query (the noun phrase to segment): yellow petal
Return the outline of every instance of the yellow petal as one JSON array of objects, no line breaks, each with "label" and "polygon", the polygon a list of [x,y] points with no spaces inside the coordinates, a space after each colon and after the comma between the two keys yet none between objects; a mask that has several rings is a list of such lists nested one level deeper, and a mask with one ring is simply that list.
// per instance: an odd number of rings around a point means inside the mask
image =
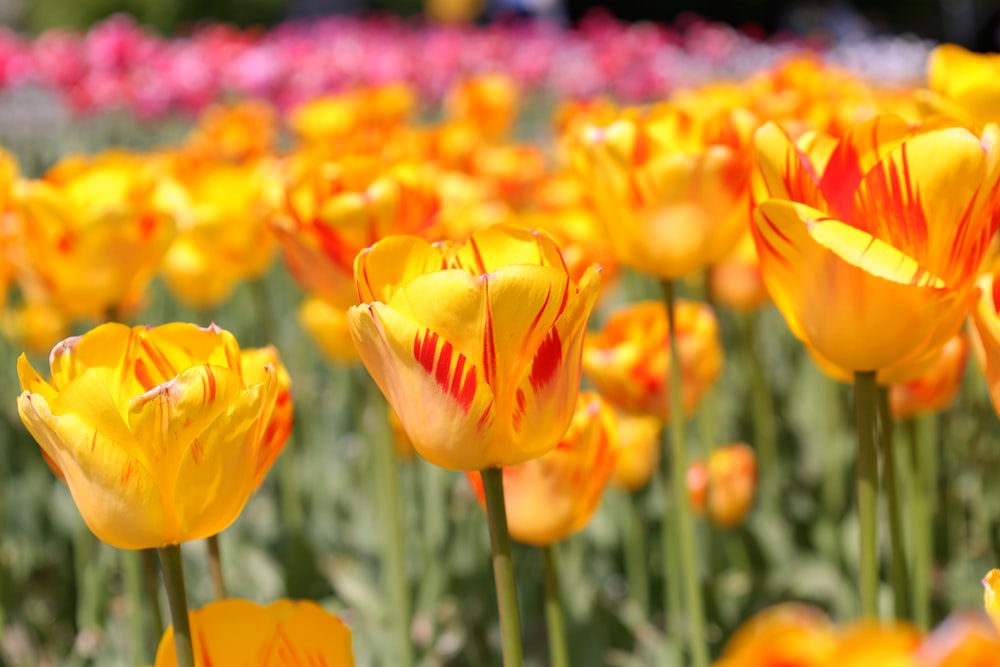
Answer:
[{"label": "yellow petal", "polygon": [[418,237],[410,236],[394,236],[383,239],[373,246],[364,250],[355,257],[354,270],[360,303],[380,302],[388,303],[395,292],[399,287],[415,277],[446,268],[444,257],[441,250]]},{"label": "yellow petal", "polygon": [[341,308],[320,297],[309,297],[304,300],[299,309],[298,316],[299,322],[308,335],[328,359],[336,363],[347,364],[357,361],[358,355],[348,327],[345,307]]},{"label": "yellow petal", "polygon": [[547,233],[515,225],[497,224],[478,230],[458,249],[453,258],[453,265],[477,275],[489,273],[501,267],[516,264],[537,265],[554,268],[566,273],[566,267],[559,249]]},{"label": "yellow petal", "polygon": [[755,196],[756,201],[763,201],[769,198],[785,199],[802,203],[818,208],[822,208],[822,198],[818,188],[822,172],[774,121],[770,121],[758,129],[755,134],[755,144],[759,169],[760,182],[756,185]]},{"label": "yellow petal", "polygon": [[40,394],[23,393],[18,400],[18,411],[28,430],[61,471],[76,505],[88,526],[98,538],[118,548],[136,549],[160,546],[164,522],[164,509],[156,480],[139,459],[129,453],[134,446],[124,425],[108,428],[121,419],[96,375],[90,372],[78,380],[58,398],[63,403],[86,398],[91,404],[79,408],[87,411],[80,414],[68,412],[53,416],[50,406]]},{"label": "yellow petal", "polygon": [[17,370],[20,384],[23,391],[33,394],[39,394],[48,402],[53,401],[57,394],[57,390],[44,380],[29,361],[26,355],[22,353],[18,358],[17,365]]},{"label": "yellow petal", "polygon": [[483,371],[472,364],[452,343],[436,332],[429,330],[402,316],[385,304],[373,303],[353,307],[347,312],[351,333],[363,362],[397,414],[418,453],[432,463],[449,469],[476,470],[488,467],[485,452],[495,438],[492,424],[495,417],[492,394],[483,377]]},{"label": "yellow petal", "polygon": [[984,594],[984,606],[987,613],[996,628],[998,633],[1000,633],[1000,569],[993,569],[983,578]]}]

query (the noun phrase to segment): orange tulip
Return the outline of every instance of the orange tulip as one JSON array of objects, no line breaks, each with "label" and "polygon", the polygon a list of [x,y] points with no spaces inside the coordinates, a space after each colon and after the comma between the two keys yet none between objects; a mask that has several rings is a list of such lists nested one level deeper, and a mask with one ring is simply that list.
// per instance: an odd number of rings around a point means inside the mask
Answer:
[{"label": "orange tulip", "polygon": [[919,667],[1000,667],[1000,635],[995,627],[980,614],[972,612],[953,615],[947,619],[928,636],[915,653],[915,663]]},{"label": "orange tulip", "polygon": [[718,526],[729,528],[740,525],[752,507],[757,485],[757,466],[753,449],[746,444],[738,443],[717,448],[712,451],[707,464],[695,461],[688,469],[687,480],[692,508],[699,514],[707,513],[711,521]]},{"label": "orange tulip", "polygon": [[662,421],[654,417],[642,415],[623,415],[618,416],[618,426],[620,446],[613,476],[613,483],[622,488],[632,492],[638,491],[648,483],[655,473],[660,461]]},{"label": "orange tulip", "polygon": [[[667,422],[671,418],[668,376],[670,357],[667,315],[663,303],[658,301],[645,301],[620,308],[608,317],[602,330],[587,336],[584,349],[583,366],[587,376],[610,402],[625,412],[653,415]],[[710,307],[704,304],[680,300],[676,303],[676,319],[685,415],[692,414],[701,398],[710,388],[721,372],[724,354],[719,337],[717,320]]]},{"label": "orange tulip", "polygon": [[447,116],[451,119],[472,124],[486,137],[495,139],[507,134],[516,119],[519,103],[520,93],[516,82],[505,74],[493,73],[470,78],[453,87],[446,96],[444,103]]},{"label": "orange tulip", "polygon": [[960,388],[968,355],[969,345],[964,334],[960,333],[954,336],[936,353],[932,366],[921,376],[908,382],[893,385],[890,390],[890,405],[893,416],[898,419],[905,419],[921,413],[930,413],[942,411],[953,402]]},{"label": "orange tulip", "polygon": [[[196,667],[230,666],[263,667],[297,667],[307,665],[324,665],[330,667],[353,667],[354,661],[351,645],[351,631],[338,617],[311,601],[278,600],[266,606],[242,599],[223,599],[211,603],[200,609],[190,612],[191,635]],[[177,663],[172,625],[161,638],[154,667],[175,667]]]},{"label": "orange tulip", "polygon": [[981,137],[945,121],[916,127],[895,116],[879,116],[845,134],[824,164],[813,163],[775,124],[766,124],[755,133],[759,162],[769,199],[758,198],[753,227],[766,286],[793,333],[803,342],[822,367],[846,372],[877,371],[882,384],[908,380],[924,371],[926,359],[956,333],[974,300],[974,277],[996,227],[1000,171],[997,127],[989,126]]},{"label": "orange tulip", "polygon": [[725,258],[749,223],[748,197],[751,168],[751,132],[756,123],[750,114],[739,110],[708,116],[697,115],[672,106],[661,106],[642,119],[627,114],[606,127],[588,127],[581,132],[576,143],[575,162],[621,262],[647,274],[666,279],[683,278]]},{"label": "orange tulip", "polygon": [[273,366],[257,367],[251,384],[244,378],[239,346],[231,334],[212,326],[206,329],[179,323],[150,328],[108,323],[56,345],[50,356],[51,380],[46,382],[22,354],[18,361],[18,373],[23,391],[18,399],[18,414],[56,470],[63,477],[84,520],[98,538],[121,549],[157,548],[218,534],[235,520],[255,486],[263,437],[275,405],[278,389]]},{"label": "orange tulip", "polygon": [[[502,469],[508,530],[513,540],[538,546],[546,546],[560,541],[583,528],[595,512],[614,467],[618,448],[618,433],[614,411],[595,392],[583,392],[579,396],[571,425],[555,449],[542,457]],[[481,504],[485,505],[485,494],[479,472],[468,472],[467,476]]]},{"label": "orange tulip", "polygon": [[709,275],[709,290],[713,299],[720,304],[736,311],[752,311],[766,304],[770,299],[763,281],[756,249],[752,236],[748,229],[730,253],[720,261],[712,266]]},{"label": "orange tulip", "polygon": [[728,642],[716,667],[776,667],[782,665],[794,665],[798,667],[827,667],[837,642],[835,630],[821,613],[814,609],[800,604],[784,604],[761,611],[739,628]]},{"label": "orange tulip", "polygon": [[571,422],[580,380],[580,356],[588,317],[596,299],[600,279],[595,266],[576,284],[571,279],[557,247],[547,235],[523,228],[499,225],[477,231],[464,245],[430,244],[417,237],[388,237],[357,256],[354,272],[361,304],[348,310],[349,327],[362,360],[398,415],[417,452],[431,463],[450,469],[474,470],[511,465],[544,455],[555,446]]},{"label": "orange tulip", "polygon": [[275,111],[263,102],[252,100],[246,100],[227,106],[213,106],[202,113],[195,128],[189,136],[185,150],[190,151],[204,159],[235,163],[253,162],[271,155],[277,131],[277,121]]}]

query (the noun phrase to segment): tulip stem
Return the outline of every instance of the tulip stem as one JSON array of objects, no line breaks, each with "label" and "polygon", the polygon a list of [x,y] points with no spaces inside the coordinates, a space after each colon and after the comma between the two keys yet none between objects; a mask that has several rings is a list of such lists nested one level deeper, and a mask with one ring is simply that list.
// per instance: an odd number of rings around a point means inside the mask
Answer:
[{"label": "tulip stem", "polygon": [[913,521],[912,527],[913,597],[913,618],[916,625],[926,631],[931,625],[930,613],[932,566],[933,562],[932,519],[929,503],[934,493],[934,478],[929,475],[930,465],[928,458],[935,456],[933,432],[926,425],[934,426],[936,418],[933,414],[912,418],[906,422],[910,451],[911,481],[909,488],[908,504]]},{"label": "tulip stem", "polygon": [[129,636],[132,663],[138,665],[146,663],[147,638],[145,634],[143,606],[144,597],[142,567],[139,552],[122,550],[119,553],[121,564],[124,589],[127,601]]},{"label": "tulip stem", "polygon": [[397,663],[401,667],[411,667],[414,663],[412,644],[410,640],[411,598],[406,569],[406,553],[403,539],[405,531],[402,516],[402,499],[399,492],[401,486],[394,445],[388,422],[386,404],[379,398],[369,401],[368,411],[376,410],[380,416],[378,432],[373,433],[375,471],[382,521],[382,562],[392,604],[395,641]]},{"label": "tulip stem", "polygon": [[760,459],[761,481],[759,488],[762,509],[769,512],[776,510],[780,496],[779,489],[781,479],[778,468],[778,461],[775,418],[772,394],[764,366],[760,361],[757,350],[757,313],[749,313],[743,319],[742,336],[745,360],[751,383],[753,445]]},{"label": "tulip stem", "polygon": [[164,581],[167,592],[173,628],[175,647],[178,667],[195,667],[191,631],[189,622],[180,545],[169,545],[158,549],[162,568]]},{"label": "tulip stem", "polygon": [[520,622],[516,587],[507,522],[501,468],[489,468],[481,471],[485,497],[490,539],[503,649],[503,667],[522,667],[523,661]]},{"label": "tulip stem", "polygon": [[626,578],[628,586],[629,595],[636,604],[643,618],[647,618],[649,613],[649,587],[645,532],[645,527],[641,514],[639,496],[635,493],[629,493],[625,499],[627,506],[627,515],[625,524],[624,547]]},{"label": "tulip stem", "polygon": [[883,481],[888,502],[891,548],[891,579],[894,592],[895,616],[901,619],[909,618],[910,611],[909,588],[911,581],[905,547],[902,518],[895,457],[894,432],[894,424],[889,405],[888,388],[879,386],[877,393],[878,420],[880,424],[879,448],[883,462]]},{"label": "tulip stem", "polygon": [[565,622],[560,597],[560,588],[558,572],[557,544],[552,544],[542,547],[546,622],[547,626],[551,667],[569,667],[570,663],[566,635]]},{"label": "tulip stem", "polygon": [[877,531],[877,499],[878,465],[875,442],[877,393],[875,372],[855,372],[855,404],[858,445],[856,468],[856,487],[858,507],[860,536],[859,580],[861,616],[878,617],[878,589],[879,585]]},{"label": "tulip stem", "polygon": [[708,649],[706,641],[704,610],[696,550],[694,523],[687,493],[686,480],[687,463],[686,458],[685,419],[683,407],[681,365],[677,339],[675,315],[675,287],[673,281],[665,280],[662,284],[668,320],[670,357],[670,434],[672,457],[664,457],[665,464],[671,468],[673,501],[677,543],[664,543],[665,552],[679,548],[681,577],[683,581],[688,614],[691,655],[693,667],[706,667],[708,663]]},{"label": "tulip stem", "polygon": [[140,553],[144,586],[149,605],[151,616],[154,645],[158,643],[165,629],[162,615],[159,579],[159,573],[156,560],[155,549],[142,549]]},{"label": "tulip stem", "polygon": [[218,534],[207,537],[208,559],[208,563],[210,575],[212,581],[213,593],[216,600],[220,600],[227,597],[225,582],[223,572]]}]

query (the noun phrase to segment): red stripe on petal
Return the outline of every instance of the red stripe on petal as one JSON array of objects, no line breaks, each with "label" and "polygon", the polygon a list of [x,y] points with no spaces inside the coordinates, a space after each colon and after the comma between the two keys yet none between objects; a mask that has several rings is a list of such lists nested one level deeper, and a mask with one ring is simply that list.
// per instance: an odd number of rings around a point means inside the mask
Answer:
[{"label": "red stripe on petal", "polygon": [[[437,333],[426,330],[422,335],[418,334],[414,339],[413,353],[416,360],[429,375],[433,375],[436,382],[444,392],[453,398],[467,414],[471,406],[477,389],[476,370],[461,353],[456,353],[452,344],[446,341],[442,341]],[[455,365],[452,369],[452,358],[455,358]],[[439,340],[441,342],[439,354],[438,349]]]},{"label": "red stripe on petal", "polygon": [[483,350],[484,381],[491,387],[496,380],[496,367],[497,363],[496,354],[496,348],[493,317],[489,297],[489,284],[488,275],[483,276],[484,289],[486,298],[484,299],[485,307],[484,319],[485,319]]},{"label": "red stripe on petal", "polygon": [[561,365],[563,354],[562,344],[557,329],[553,328],[543,341],[535,355],[529,379],[532,387],[536,392],[548,384]]}]

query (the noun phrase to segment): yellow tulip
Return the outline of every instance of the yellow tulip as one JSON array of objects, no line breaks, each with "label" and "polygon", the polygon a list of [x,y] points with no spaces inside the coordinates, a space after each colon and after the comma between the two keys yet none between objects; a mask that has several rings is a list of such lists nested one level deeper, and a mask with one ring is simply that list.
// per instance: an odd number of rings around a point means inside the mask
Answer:
[{"label": "yellow tulip", "polygon": [[[571,425],[554,450],[540,458],[503,468],[503,479],[507,523],[510,536],[516,541],[537,546],[551,545],[582,529],[597,509],[605,487],[613,471],[619,446],[616,419],[613,409],[594,392],[583,392],[579,396]],[[485,493],[479,472],[471,471],[467,475],[481,504],[485,506]]]},{"label": "yellow tulip", "polygon": [[923,98],[929,113],[943,113],[957,118],[981,128],[988,123],[1000,122],[1000,54],[980,54],[971,52],[956,44],[943,44],[934,49],[928,58],[927,71],[930,94]]},{"label": "yellow tulip", "polygon": [[890,389],[890,406],[893,416],[898,419],[908,418],[922,413],[941,412],[953,402],[961,386],[968,356],[969,345],[964,334],[960,332],[947,341],[935,355],[933,363],[925,373],[908,382],[892,385]]},{"label": "yellow tulip", "polygon": [[[196,667],[302,667],[306,665],[322,665],[326,667],[353,667],[354,661],[351,645],[351,630],[337,617],[310,600],[296,601],[282,599],[265,606],[247,600],[226,599],[216,601],[190,613],[191,634]],[[154,667],[175,667],[177,663],[172,625],[161,638]]]},{"label": "yellow tulip", "polygon": [[464,245],[432,244],[412,235],[387,238],[359,254],[355,262],[355,278],[361,303],[348,311],[349,326],[362,360],[397,414],[418,453],[432,463],[449,469],[474,470],[511,465],[544,455],[556,445],[570,424],[580,383],[580,357],[586,323],[599,289],[599,269],[593,266],[576,285],[570,278],[558,248],[547,235],[523,228],[499,225],[477,231]]},{"label": "yellow tulip", "polygon": [[618,418],[620,447],[613,476],[613,484],[631,492],[636,492],[645,486],[654,475],[660,462],[662,422],[655,417],[642,415],[630,415],[620,414]]},{"label": "yellow tulip", "polygon": [[748,196],[752,162],[750,138],[755,121],[748,112],[737,110],[705,118],[671,106],[662,106],[641,119],[628,114],[605,127],[589,127],[580,132],[574,159],[621,262],[645,273],[665,279],[683,278],[721,260],[733,247],[749,223]]},{"label": "yellow tulip", "polygon": [[990,619],[994,625],[998,633],[1000,633],[1000,569],[993,569],[983,578],[984,594],[984,607]]},{"label": "yellow tulip", "polygon": [[974,299],[974,277],[996,227],[994,219],[1000,197],[997,126],[989,126],[980,137],[944,121],[917,127],[895,116],[879,116],[847,133],[836,145],[825,164],[815,164],[774,124],[766,124],[755,133],[759,162],[769,199],[757,197],[754,232],[766,287],[789,326],[825,370],[832,367],[848,372],[877,371],[880,383],[902,382],[920,374],[927,365],[924,361],[957,332]]},{"label": "yellow tulip", "polygon": [[[671,418],[669,377],[670,357],[667,314],[661,301],[644,301],[619,308],[609,316],[601,330],[587,336],[583,356],[583,367],[588,377],[608,401],[623,411],[654,416],[666,421]],[[724,354],[719,337],[718,324],[712,309],[704,304],[680,300],[676,304],[676,322],[681,370],[684,414],[692,414],[701,398],[711,387],[721,372]]]},{"label": "yellow tulip", "polygon": [[328,360],[340,364],[349,364],[358,360],[358,353],[350,334],[347,318],[347,308],[338,306],[321,297],[307,297],[299,307],[298,320],[305,332]]},{"label": "yellow tulip", "polygon": [[231,334],[218,328],[176,323],[150,328],[109,323],[58,344],[50,354],[51,380],[45,381],[22,354],[17,363],[22,390],[17,407],[23,423],[64,478],[80,512],[93,533],[108,544],[125,549],[157,548],[214,535],[226,528],[238,515],[254,487],[263,436],[275,404],[278,388],[273,366],[258,369],[258,382],[247,385],[242,374],[240,348]]},{"label": "yellow tulip", "polygon": [[266,422],[257,459],[254,487],[259,487],[289,439],[292,430],[294,417],[294,406],[292,398],[291,378],[275,347],[269,345],[262,348],[248,348],[241,351],[241,370],[244,382],[249,386],[260,384],[273,374],[277,387],[274,408]]},{"label": "yellow tulip", "polygon": [[16,306],[8,307],[0,320],[0,329],[5,337],[14,342],[15,346],[32,353],[45,353],[69,334],[69,325],[64,316],[57,308],[45,303],[25,302]]},{"label": "yellow tulip", "polygon": [[156,201],[157,178],[162,172],[149,158],[122,152],[109,152],[90,158],[68,158],[49,171],[43,179],[22,182],[16,193],[16,206],[23,219],[23,256],[29,266],[19,267],[23,287],[30,300],[55,304],[70,320],[88,317],[104,319],[109,315],[137,305],[174,235],[174,221]]}]

